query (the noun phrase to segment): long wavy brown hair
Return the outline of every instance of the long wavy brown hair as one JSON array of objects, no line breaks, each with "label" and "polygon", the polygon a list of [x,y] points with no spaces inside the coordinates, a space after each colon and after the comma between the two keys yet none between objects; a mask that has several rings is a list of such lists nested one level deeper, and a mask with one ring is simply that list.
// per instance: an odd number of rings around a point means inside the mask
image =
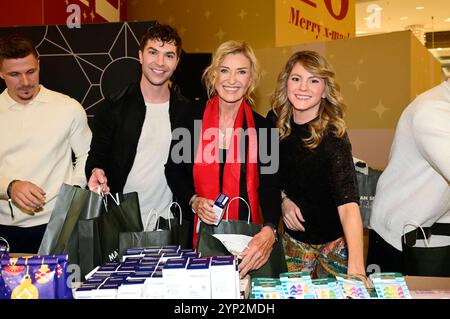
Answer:
[{"label": "long wavy brown hair", "polygon": [[202,76],[202,79],[206,87],[208,96],[209,98],[216,94],[215,85],[219,70],[221,64],[227,55],[241,53],[249,59],[250,65],[251,83],[244,97],[248,101],[251,106],[254,102],[253,94],[257,86],[261,76],[260,67],[254,52],[250,45],[243,41],[230,40],[223,43],[217,48],[212,58],[212,62],[205,70]]},{"label": "long wavy brown hair", "polygon": [[325,132],[328,128],[336,137],[342,137],[346,131],[346,126],[343,119],[345,106],[340,91],[339,86],[335,80],[335,74],[332,67],[325,58],[316,52],[312,51],[300,51],[295,53],[290,57],[281,73],[279,74],[275,91],[271,97],[271,103],[272,109],[277,117],[276,125],[280,133],[280,140],[288,137],[291,133],[291,119],[293,115],[293,104],[288,100],[287,87],[288,81],[293,68],[298,63],[302,65],[307,71],[314,75],[324,79],[325,83],[325,91],[326,97],[322,98],[319,109],[319,116],[308,124],[311,132],[311,136],[302,140],[310,150],[315,149],[322,141]]}]

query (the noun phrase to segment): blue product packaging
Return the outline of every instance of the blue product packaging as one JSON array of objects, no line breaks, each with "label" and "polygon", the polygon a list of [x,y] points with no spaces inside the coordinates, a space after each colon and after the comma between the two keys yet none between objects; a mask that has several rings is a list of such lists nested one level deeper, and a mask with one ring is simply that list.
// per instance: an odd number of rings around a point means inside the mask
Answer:
[{"label": "blue product packaging", "polygon": [[57,272],[57,288],[56,297],[59,299],[73,299],[71,283],[68,282],[69,274],[67,269],[68,263],[68,254],[61,254],[57,255],[52,255],[48,257],[54,257],[58,259]]},{"label": "blue product packaging", "polygon": [[2,237],[0,237],[0,259],[4,257],[7,257],[9,253],[9,244],[6,239],[5,239]]},{"label": "blue product packaging", "polygon": [[214,213],[216,214],[216,222],[213,224],[217,226],[220,222],[222,219],[225,207],[227,205],[229,198],[228,196],[222,193],[220,193],[216,199],[213,206]]}]

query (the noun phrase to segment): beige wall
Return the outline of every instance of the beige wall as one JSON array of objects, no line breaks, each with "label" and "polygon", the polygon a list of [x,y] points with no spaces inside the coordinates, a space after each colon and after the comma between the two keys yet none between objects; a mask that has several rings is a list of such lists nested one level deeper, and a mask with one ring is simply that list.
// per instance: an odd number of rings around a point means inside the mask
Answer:
[{"label": "beige wall", "polygon": [[256,54],[263,68],[263,79],[257,91],[257,110],[262,114],[266,114],[270,107],[269,97],[274,88],[278,74],[291,54],[298,50],[316,50],[326,57],[335,68],[337,81],[341,86],[341,90],[347,107],[345,120],[349,129],[349,134],[353,147],[354,156],[367,161],[372,167],[384,168],[387,164],[390,147],[397,122],[403,110],[417,95],[441,82],[439,62],[429,53],[409,31],[404,31],[386,34],[335,41],[331,41],[279,48],[257,49]]},{"label": "beige wall", "polygon": [[428,50],[424,50],[422,45],[412,33],[410,37],[411,48],[410,53],[410,98],[412,100],[419,94],[429,89],[431,83],[438,83],[443,80],[441,68],[436,68],[436,59]]},{"label": "beige wall", "polygon": [[274,1],[228,0],[225,6],[223,1],[215,0],[129,0],[128,5],[128,15],[130,20],[149,20],[156,19],[163,23],[169,23],[178,29],[183,39],[186,52],[213,52],[221,42],[232,39],[244,40],[252,45],[263,69],[263,78],[257,90],[256,110],[264,116],[270,108],[269,98],[274,88],[278,74],[289,57],[295,51],[308,49],[315,50],[326,56],[334,67],[347,107],[345,120],[349,129],[349,135],[352,142],[354,155],[366,161],[373,167],[382,168],[386,166],[395,128],[402,110],[419,94],[441,82],[440,64],[419,42],[410,31],[406,31],[334,41],[329,41],[283,47],[275,47]]},{"label": "beige wall", "polygon": [[188,52],[213,52],[218,45],[227,40],[245,40],[254,47],[273,47],[275,42],[275,25],[274,4],[273,0],[184,0],[128,0],[127,5],[127,13],[129,21],[157,20],[161,23],[167,23],[177,28],[183,40],[183,48]]},{"label": "beige wall", "polygon": [[263,48],[317,41],[329,40],[341,37],[353,37],[355,33],[355,0],[349,0],[347,8],[341,6],[339,1],[333,1],[331,7],[325,5],[324,1],[273,0],[153,0],[128,0],[127,5],[127,13],[129,21],[142,21],[155,20],[172,25],[178,29],[185,43],[184,48],[187,52],[212,52],[222,42],[228,40],[246,40],[255,48]]}]

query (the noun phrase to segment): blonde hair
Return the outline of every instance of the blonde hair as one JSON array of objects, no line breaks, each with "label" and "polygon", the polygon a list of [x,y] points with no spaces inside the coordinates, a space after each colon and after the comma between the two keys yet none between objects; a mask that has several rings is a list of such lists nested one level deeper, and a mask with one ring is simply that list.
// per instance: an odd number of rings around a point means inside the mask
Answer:
[{"label": "blonde hair", "polygon": [[251,83],[244,97],[250,104],[254,104],[253,94],[257,86],[260,79],[260,69],[259,64],[252,48],[244,41],[239,41],[231,40],[223,43],[217,48],[212,58],[211,64],[203,71],[202,79],[206,87],[207,93],[209,98],[216,94],[215,85],[218,74],[219,68],[226,56],[230,54],[236,54],[241,53],[249,59],[250,63],[250,69]]},{"label": "blonde hair", "polygon": [[298,63],[302,65],[307,71],[314,75],[324,79],[325,83],[325,93],[326,97],[322,98],[319,109],[319,116],[308,124],[311,132],[311,136],[302,140],[307,148],[311,150],[315,149],[322,141],[325,132],[329,127],[334,136],[341,137],[346,133],[346,126],[343,119],[345,106],[339,89],[339,85],[335,82],[335,74],[333,69],[326,59],[316,52],[312,51],[300,51],[293,54],[289,59],[278,77],[275,91],[271,97],[271,101],[272,109],[277,117],[276,125],[280,132],[280,140],[288,137],[291,133],[291,119],[293,115],[293,106],[288,98],[287,89],[288,80],[294,66]]}]

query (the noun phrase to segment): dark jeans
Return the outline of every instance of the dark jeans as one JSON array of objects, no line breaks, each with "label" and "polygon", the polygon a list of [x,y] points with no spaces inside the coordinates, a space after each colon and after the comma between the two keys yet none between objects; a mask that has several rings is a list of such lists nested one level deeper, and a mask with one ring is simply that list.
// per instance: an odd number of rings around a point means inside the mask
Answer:
[{"label": "dark jeans", "polygon": [[38,251],[46,228],[47,224],[43,224],[38,226],[26,228],[22,227],[0,225],[0,237],[4,238],[8,241],[10,248],[10,252],[15,253],[25,253],[36,254]]},{"label": "dark jeans", "polygon": [[367,259],[367,268],[369,273],[374,272],[396,272],[403,273],[402,258],[402,252],[398,250],[388,243],[371,228],[369,231],[369,243]]}]

